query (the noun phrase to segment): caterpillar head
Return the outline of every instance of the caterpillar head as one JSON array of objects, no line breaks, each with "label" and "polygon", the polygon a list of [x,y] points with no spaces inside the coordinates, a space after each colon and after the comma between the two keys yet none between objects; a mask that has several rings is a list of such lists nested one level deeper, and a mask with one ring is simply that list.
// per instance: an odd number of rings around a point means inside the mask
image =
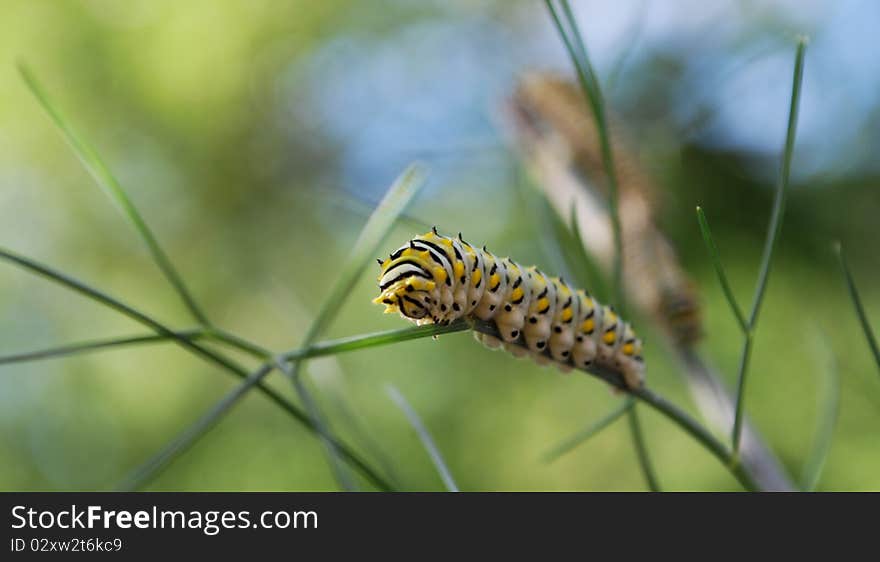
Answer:
[{"label": "caterpillar head", "polygon": [[385,305],[385,313],[399,312],[404,318],[420,324],[432,322],[436,316],[432,310],[438,301],[435,294],[436,284],[428,252],[409,247],[405,247],[380,264],[380,272],[378,278],[380,294],[373,302]]}]

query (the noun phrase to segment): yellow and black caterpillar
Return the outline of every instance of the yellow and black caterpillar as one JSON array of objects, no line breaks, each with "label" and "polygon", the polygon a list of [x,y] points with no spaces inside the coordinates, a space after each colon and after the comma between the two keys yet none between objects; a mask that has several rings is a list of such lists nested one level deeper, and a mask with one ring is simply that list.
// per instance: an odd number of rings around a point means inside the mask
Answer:
[{"label": "yellow and black caterpillar", "polygon": [[380,294],[373,302],[386,305],[385,313],[397,312],[416,324],[447,324],[460,318],[494,322],[503,341],[485,334],[476,333],[477,338],[491,348],[503,346],[517,356],[530,355],[540,364],[554,363],[561,369],[598,367],[620,374],[629,388],[638,388],[644,380],[644,363],[641,354],[642,343],[629,324],[620,319],[611,307],[599,303],[585,291],[572,289],[560,278],[547,276],[535,267],[524,268],[509,258],[498,258],[484,248],[475,248],[462,239],[442,236],[435,230],[415,237],[384,260],[378,260],[381,270],[378,279]]}]

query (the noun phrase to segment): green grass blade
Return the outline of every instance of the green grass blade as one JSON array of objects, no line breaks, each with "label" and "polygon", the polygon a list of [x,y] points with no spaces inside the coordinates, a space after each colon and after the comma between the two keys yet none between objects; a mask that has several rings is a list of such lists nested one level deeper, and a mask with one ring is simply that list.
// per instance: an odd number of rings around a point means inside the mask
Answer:
[{"label": "green grass blade", "polygon": [[117,488],[121,491],[131,491],[140,489],[146,485],[175,459],[187,451],[200,438],[216,425],[225,414],[252,388],[263,380],[273,369],[272,364],[266,364],[250,374],[237,387],[218,402],[195,423],[188,428],[149,460],[138,468],[123,481]]},{"label": "green grass blade", "polygon": [[[383,240],[393,227],[397,219],[409,203],[423,186],[425,174],[421,166],[414,164],[408,167],[395,181],[369,218],[360,233],[329,294],[325,299],[315,319],[310,326],[304,338],[304,345],[309,345],[329,326],[369,263],[373,260]],[[289,368],[283,367],[317,427],[325,428],[326,424],[314,398],[300,378],[301,362],[297,361]],[[330,439],[322,439],[332,470],[343,489],[352,489],[354,484]]]},{"label": "green grass blade", "polygon": [[627,412],[629,426],[640,467],[649,489],[654,492],[659,492],[661,489],[648,453],[641,425],[638,417],[636,408],[632,407]]},{"label": "green grass blade", "polygon": [[781,167],[770,221],[749,321],[749,325],[754,329],[766,290],[773,255],[782,226],[790,178],[791,163],[793,158],[802,86],[805,51],[807,43],[806,38],[801,38],[797,46],[793,76],[787,130]]},{"label": "green grass blade", "polygon": [[209,325],[207,318],[195,301],[190,291],[138,211],[117,180],[92,146],[77,133],[61,110],[52,102],[39,82],[26,65],[19,63],[19,71],[26,85],[60,130],[80,161],[99,186],[118,206],[124,215],[130,222],[146,244],[154,260],[162,272],[177,292],[192,315],[201,325]]},{"label": "green grass blade", "polygon": [[[193,353],[221,367],[225,370],[242,379],[247,377],[249,373],[246,369],[230,359],[180,335],[148,315],[80,281],[28,258],[13,253],[0,247],[0,258],[96,301],[148,327],[164,337],[172,340]],[[316,428],[310,419],[296,406],[272,389],[260,383],[256,387],[264,394],[310,431],[315,432]],[[388,490],[391,488],[384,479],[354,452],[337,441],[337,447],[350,463],[381,489]]]},{"label": "green grass blade", "polygon": [[699,225],[704,242],[708,251],[725,296],[740,326],[741,330],[746,333],[750,330],[744,315],[740,308],[729,283],[722,264],[719,253],[706,218],[701,207],[697,206],[696,212]]},{"label": "green grass blade", "polygon": [[570,437],[566,439],[554,447],[544,455],[544,462],[550,463],[556,460],[585,442],[609,426],[627,412],[632,407],[634,403],[632,399],[628,398],[610,412],[598,420],[591,423],[587,426]]},{"label": "green grass blade", "polygon": [[318,335],[324,332],[330,323],[335,317],[355,283],[359,280],[368,264],[375,260],[382,242],[406,207],[424,185],[425,172],[419,164],[413,164],[408,167],[395,181],[367,221],[354,244],[350,253],[337,277],[329,295],[324,301],[304,340],[305,345],[312,343]]},{"label": "green grass blade", "polygon": [[820,370],[821,384],[819,391],[819,418],[811,449],[803,468],[801,481],[802,489],[806,491],[814,491],[819,483],[826,461],[831,449],[835,429],[838,417],[840,400],[840,382],[836,361],[827,346],[822,343],[826,339],[817,337],[818,347],[824,349],[827,355],[827,367]]},{"label": "green grass blade", "polygon": [[451,492],[458,492],[459,490],[442,456],[433,439],[419,416],[411,406],[401,392],[394,386],[389,384],[387,387],[387,392],[396,405],[401,409],[416,432],[424,447],[428,453],[447,490]]},{"label": "green grass blade", "polygon": [[[63,357],[96,351],[109,350],[132,345],[168,342],[169,338],[160,334],[149,334],[145,335],[106,339],[69,344],[45,349],[0,356],[0,365]],[[204,329],[179,330],[175,332],[176,336],[192,340],[196,340],[204,337]]]},{"label": "green grass blade", "polygon": [[734,454],[738,454],[741,442],[744,407],[744,400],[753,333],[755,329],[768,282],[771,263],[779,235],[781,231],[790,177],[791,164],[793,156],[801,93],[805,51],[808,39],[802,37],[798,42],[795,59],[787,129],[779,180],[777,186],[760,268],[748,324],[748,333],[743,345],[738,376],[735,415],[732,439]]},{"label": "green grass blade", "polygon": [[867,342],[878,368],[878,372],[880,372],[880,348],[867,316],[864,306],[850,269],[845,258],[842,247],[838,244],[836,250],[840,267],[846,283],[848,292],[851,299]]},{"label": "green grass blade", "polygon": [[328,393],[326,397],[334,414],[339,416],[341,422],[350,432],[352,441],[362,446],[382,471],[387,480],[399,490],[402,488],[398,470],[383,443],[380,435],[376,435],[371,429],[367,420],[356,412],[356,407],[351,404],[342,393]]},{"label": "green grass blade", "polygon": [[291,381],[295,391],[302,401],[305,409],[317,430],[318,435],[326,454],[333,475],[342,490],[349,491],[357,491],[357,485],[346,467],[339,451],[330,435],[329,428],[315,398],[306,386],[300,374],[300,361],[292,365],[279,361],[277,365]]}]

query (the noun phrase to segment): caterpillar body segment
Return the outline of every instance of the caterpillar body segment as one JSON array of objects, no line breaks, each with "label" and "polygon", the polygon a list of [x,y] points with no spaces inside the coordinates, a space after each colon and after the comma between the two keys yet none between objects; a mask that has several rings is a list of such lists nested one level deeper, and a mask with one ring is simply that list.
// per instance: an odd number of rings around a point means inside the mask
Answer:
[{"label": "caterpillar body segment", "polygon": [[620,374],[629,388],[638,388],[644,381],[644,369],[641,341],[628,323],[624,322],[610,306],[600,304],[585,291],[573,288],[560,278],[548,276],[535,267],[524,267],[509,258],[499,258],[487,250],[474,247],[462,239],[443,236],[433,231],[415,237],[380,263],[378,281],[380,294],[373,302],[384,304],[386,313],[398,312],[405,318],[419,325],[432,323],[447,324],[462,317],[494,323],[500,338],[476,332],[475,337],[489,348],[503,347],[518,357],[529,355],[540,364],[553,363],[566,373],[573,368],[588,369],[593,365]]}]

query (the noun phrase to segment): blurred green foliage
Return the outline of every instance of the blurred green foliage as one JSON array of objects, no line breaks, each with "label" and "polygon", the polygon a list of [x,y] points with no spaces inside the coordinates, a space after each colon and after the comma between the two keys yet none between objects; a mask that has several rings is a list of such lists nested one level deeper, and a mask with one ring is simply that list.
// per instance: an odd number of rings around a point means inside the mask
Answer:
[{"label": "blurred green foliage", "polygon": [[[504,148],[492,119],[515,74],[536,63],[567,68],[539,2],[191,2],[86,0],[71,2],[4,0],[0,36],[0,240],[3,245],[65,270],[182,328],[192,323],[133,232],[89,178],[16,74],[15,57],[24,58],[115,173],[213,321],[276,350],[296,348],[371,207],[405,162],[418,155],[434,169],[433,182],[410,209],[409,215],[553,272],[560,266],[545,244],[554,237],[516,187],[516,161]],[[358,444],[357,435],[342,424],[331,396],[343,396],[387,455],[405,489],[443,489],[411,426],[384,393],[387,382],[399,388],[423,418],[461,489],[643,489],[626,425],[619,422],[551,465],[541,460],[548,447],[612,409],[618,398],[589,376],[565,376],[485,349],[462,333],[310,361],[311,381],[338,432]],[[841,379],[840,419],[819,489],[880,489],[880,383],[831,252],[832,240],[843,241],[870,319],[880,318],[877,253],[878,171],[862,162],[843,159],[795,180],[752,359],[747,412],[793,474],[801,472],[815,428],[824,357],[813,336],[823,333],[837,361]],[[158,345],[0,368],[0,490],[110,488],[232,387],[232,380],[172,345]],[[635,49],[609,100],[639,137],[644,163],[664,188],[661,220],[702,289],[707,337],[701,349],[730,378],[735,371],[741,338],[703,248],[692,208],[699,203],[707,211],[735,293],[744,302],[751,293],[770,207],[777,152],[732,148],[689,130],[670,116],[692,97],[677,85],[707,40],[705,33],[686,36],[692,50],[649,42]],[[322,490],[336,486],[316,439],[258,395],[253,395],[156,481],[154,490]],[[0,354],[97,337],[139,333],[140,328],[108,311],[6,265],[0,271]],[[664,489],[737,489],[736,482],[687,436],[645,408],[640,417]],[[329,335],[351,335],[402,326],[370,303],[376,285],[370,273],[355,288]],[[762,37],[778,35],[785,15],[739,14],[744,32],[707,56],[719,67]],[[648,341],[649,383],[681,405],[690,401],[672,361]],[[404,222],[387,242],[389,252],[417,228]],[[820,84],[808,55],[805,94]],[[864,132],[865,153],[876,153],[875,139]],[[793,169],[810,164],[797,147]],[[270,381],[286,394],[292,391],[274,374]],[[614,60],[621,50],[612,44],[603,60]],[[781,29],[810,25],[795,18]],[[805,99],[804,119],[817,110]],[[599,64],[600,80],[613,64]],[[586,24],[588,44],[596,25]]]}]

